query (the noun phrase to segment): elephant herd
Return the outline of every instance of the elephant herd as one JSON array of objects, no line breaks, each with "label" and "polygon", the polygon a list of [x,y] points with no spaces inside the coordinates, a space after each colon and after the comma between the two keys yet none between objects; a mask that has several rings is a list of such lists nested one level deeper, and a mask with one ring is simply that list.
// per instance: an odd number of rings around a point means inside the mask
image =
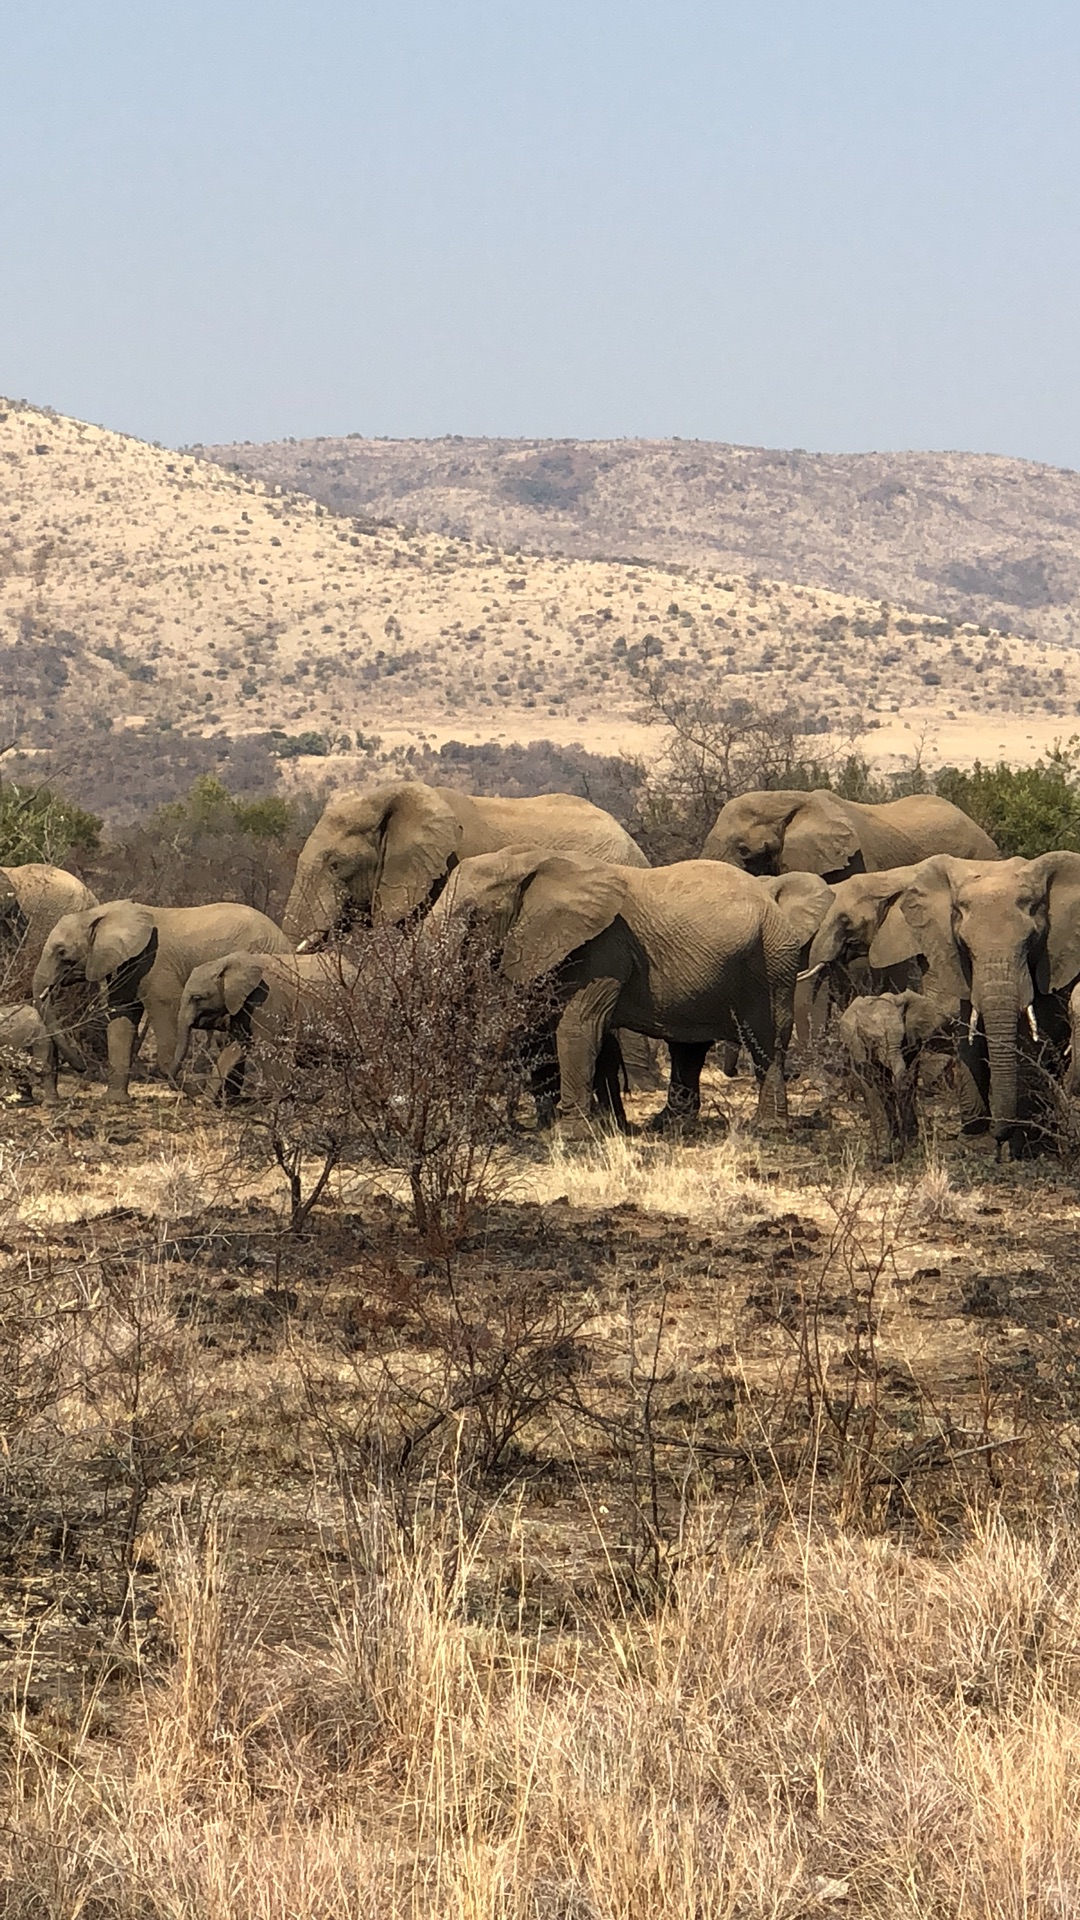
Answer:
[{"label": "elephant herd", "polygon": [[710,1046],[720,1043],[728,1071],[744,1049],[758,1081],[758,1120],[781,1124],[786,1114],[785,1058],[798,1004],[807,1032],[821,1031],[830,1001],[848,1002],[835,1029],[874,1114],[899,1144],[915,1130],[914,1095],[923,1048],[954,1041],[962,1126],[994,1133],[1005,1155],[1022,1148],[1041,1125],[1033,1085],[1049,1071],[1074,1075],[1069,1041],[1080,1022],[1080,855],[1053,851],[1031,861],[1002,859],[982,829],[951,804],[933,794],[862,806],[826,792],[747,793],[724,806],[699,858],[655,869],[609,813],[563,793],[509,801],[405,782],[332,798],[301,852],[281,928],[256,909],[226,902],[186,908],[97,901],[74,877],[49,867],[0,868],[0,936],[8,952],[8,979],[29,987],[30,996],[0,1009],[0,1048],[29,1049],[44,1074],[45,1098],[56,1098],[58,1063],[84,1068],[83,1028],[96,1020],[104,1033],[108,1100],[124,1101],[142,1035],[152,1033],[159,1072],[179,1072],[193,1031],[218,1029],[227,1041],[219,1068],[226,1092],[237,1090],[252,1041],[271,1038],[321,993],[357,985],[344,939],[362,939],[365,926],[417,920],[422,941],[467,923],[512,982],[551,981],[555,993],[558,1110],[565,1131],[588,1127],[601,1057],[616,1033],[629,1059],[640,1042],[665,1042],[671,1059],[667,1098],[653,1125],[681,1124],[698,1111],[700,1074]]}]

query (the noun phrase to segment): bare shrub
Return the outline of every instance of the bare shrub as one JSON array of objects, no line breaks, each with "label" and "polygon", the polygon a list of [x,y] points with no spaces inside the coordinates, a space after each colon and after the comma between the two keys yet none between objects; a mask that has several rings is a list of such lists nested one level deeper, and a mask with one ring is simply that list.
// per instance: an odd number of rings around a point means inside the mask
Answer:
[{"label": "bare shrub", "polygon": [[[254,1048],[253,1059],[262,1067],[268,1099],[254,1126],[262,1130],[288,1185],[291,1223],[301,1227],[334,1169],[345,1160],[375,1164],[410,1196],[414,1223],[434,1252],[445,1253],[467,1229],[476,1209],[492,1196],[526,1072],[531,1036],[551,1022],[554,1009],[548,987],[515,987],[493,967],[489,951],[463,927],[430,923],[372,930],[349,951],[356,968],[313,1008],[303,1010],[286,1040]],[[304,1191],[305,1168],[311,1163],[318,1169]]]}]

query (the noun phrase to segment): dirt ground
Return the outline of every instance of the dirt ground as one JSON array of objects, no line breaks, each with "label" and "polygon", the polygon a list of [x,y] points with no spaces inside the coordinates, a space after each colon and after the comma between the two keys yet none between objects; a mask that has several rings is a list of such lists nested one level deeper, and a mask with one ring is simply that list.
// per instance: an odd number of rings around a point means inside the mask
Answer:
[{"label": "dirt ground", "polygon": [[[9,1354],[4,1535],[0,1544],[0,1660],[31,1706],[94,1697],[99,1708],[167,1650],[160,1631],[160,1545],[179,1516],[223,1515],[247,1570],[248,1603],[267,1641],[300,1647],[326,1630],[319,1594],[351,1560],[340,1487],[380,1472],[405,1508],[463,1460],[472,1529],[482,1538],[476,1605],[511,1605],[544,1629],[581,1625],[599,1588],[642,1590],[671,1562],[694,1501],[722,1499],[732,1515],[812,1500],[855,1525],[946,1541],[980,1505],[1024,1512],[1075,1477],[1080,1457],[1080,1298],[1076,1254],[1080,1202],[1074,1169],[1047,1160],[999,1168],[981,1142],[960,1142],[947,1092],[928,1105],[924,1143],[903,1166],[875,1171],[867,1160],[864,1122],[834,1081],[804,1062],[787,1134],[755,1134],[749,1083],[707,1076],[703,1120],[686,1142],[600,1137],[594,1147],[559,1147],[525,1132],[497,1178],[502,1191],[449,1258],[432,1257],[388,1178],[365,1166],[346,1167],[299,1236],[285,1231],[281,1186],[239,1118],[140,1085],[128,1113],[107,1112],[97,1090],[72,1092],[58,1112],[8,1107],[3,1118],[7,1210],[0,1245],[6,1299],[42,1325],[70,1321],[53,1374],[34,1387],[35,1332]],[[631,1098],[637,1128],[661,1096]]]}]

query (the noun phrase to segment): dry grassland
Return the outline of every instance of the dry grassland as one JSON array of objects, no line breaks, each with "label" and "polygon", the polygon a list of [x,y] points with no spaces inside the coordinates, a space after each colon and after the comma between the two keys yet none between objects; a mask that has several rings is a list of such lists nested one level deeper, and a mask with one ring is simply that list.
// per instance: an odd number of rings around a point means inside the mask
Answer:
[{"label": "dry grassland", "polygon": [[868,728],[875,756],[893,765],[918,749],[1028,759],[1051,737],[1068,735],[1080,702],[1080,663],[1072,650],[1006,637],[831,592],[713,571],[512,553],[331,515],[307,497],[244,479],[203,462],[43,411],[11,403],[0,407],[0,692],[32,743],[116,723],[196,732],[323,731],[341,746],[378,732],[390,745],[427,738],[579,739],[596,750],[647,747],[663,733],[649,726],[641,662],[662,657],[669,691],[772,705],[795,699],[835,735]]},{"label": "dry grassland", "polygon": [[[756,1138],[744,1083],[711,1082],[701,1133],[680,1147],[634,1138],[570,1150],[522,1138],[492,1203],[447,1268],[412,1231],[393,1181],[351,1164],[299,1238],[283,1230],[282,1194],[249,1123],[141,1085],[130,1115],[109,1116],[84,1092],[56,1119],[25,1109],[6,1116],[2,1245],[5,1510],[0,1573],[0,1653],[7,1669],[0,1911],[29,1920],[342,1920],[702,1920],[847,1914],[901,1920],[1064,1920],[1080,1904],[1080,1570],[1075,1527],[1080,1342],[1073,1255],[1080,1211],[1071,1174],[1038,1164],[999,1169],[952,1138],[947,1106],[930,1106],[927,1139],[908,1167],[877,1173],[862,1158],[860,1119],[812,1066],[795,1085],[792,1133]],[[500,1362],[466,1391],[465,1348]]]}]

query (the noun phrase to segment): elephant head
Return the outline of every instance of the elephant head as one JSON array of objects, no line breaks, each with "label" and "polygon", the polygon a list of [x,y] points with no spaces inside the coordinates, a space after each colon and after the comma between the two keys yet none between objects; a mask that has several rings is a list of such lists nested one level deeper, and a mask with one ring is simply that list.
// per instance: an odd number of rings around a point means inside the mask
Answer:
[{"label": "elephant head", "polygon": [[874,967],[882,970],[915,957],[921,950],[918,937],[897,903],[914,875],[914,866],[856,875],[835,885],[831,904],[816,932],[809,953],[808,966],[815,970],[838,962],[844,964],[864,958]]},{"label": "elephant head", "polygon": [[913,990],[856,998],[838,1019],[837,1032],[854,1064],[863,1067],[876,1067],[888,1074],[898,1089],[902,1086],[922,1046],[947,1026],[950,1017],[939,1004]]},{"label": "elephant head", "polygon": [[762,790],[741,795],[724,805],[702,851],[702,857],[721,860],[758,875],[804,871],[839,880],[865,868],[907,864],[919,851],[901,832],[864,809],[828,791]]},{"label": "elephant head", "polygon": [[431,916],[433,934],[451,918],[468,917],[489,944],[500,951],[502,972],[511,980],[525,985],[557,969],[571,954],[604,931],[618,915],[625,899],[625,884],[617,867],[597,867],[532,846],[511,845],[493,853],[470,857],[455,869]]},{"label": "elephant head", "polygon": [[265,956],[247,952],[234,952],[199,965],[188,976],[179,1007],[176,1048],[171,1067],[173,1075],[178,1072],[187,1054],[192,1032],[214,1030],[247,1013],[267,996],[264,964]]},{"label": "elephant head", "polygon": [[310,948],[355,919],[404,919],[427,901],[460,856],[461,826],[449,802],[437,790],[417,782],[402,782],[363,793],[345,793],[332,798],[302,849],[283,922],[286,936]]},{"label": "elephant head", "polygon": [[1052,852],[1030,861],[1010,859],[989,864],[939,855],[918,865],[900,901],[904,915],[918,936],[930,964],[927,989],[946,1004],[970,1006],[971,1033],[982,1022],[990,1065],[990,1108],[996,1137],[1006,1140],[1017,1122],[1018,1087],[1017,1028],[1023,1018],[1037,1034],[1035,998],[1068,989],[1080,976],[1080,853]]},{"label": "elephant head", "polygon": [[56,989],[81,981],[100,985],[125,966],[152,952],[157,935],[151,909],[124,899],[61,916],[49,934],[33,976],[33,999],[43,1016],[50,1035],[70,1065],[82,1071],[86,1063],[74,1052],[57,1016],[52,997]]}]

